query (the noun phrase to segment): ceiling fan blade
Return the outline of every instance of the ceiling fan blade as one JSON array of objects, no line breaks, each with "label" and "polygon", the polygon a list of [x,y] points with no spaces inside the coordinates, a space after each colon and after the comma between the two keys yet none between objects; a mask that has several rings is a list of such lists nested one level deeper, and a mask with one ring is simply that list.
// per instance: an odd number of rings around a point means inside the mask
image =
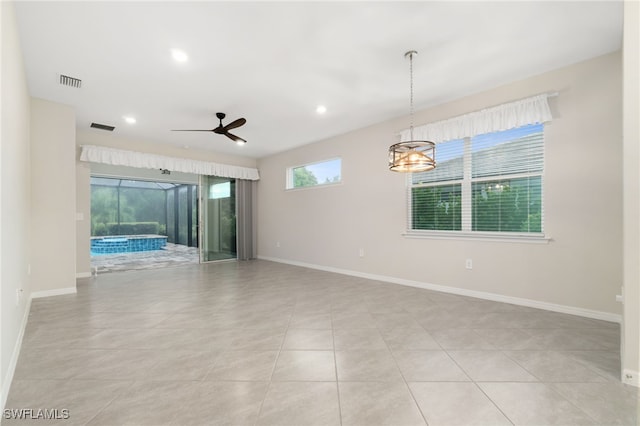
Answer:
[{"label": "ceiling fan blade", "polygon": [[246,143],[247,141],[244,139],[232,134],[228,132],[225,132],[224,135],[233,140],[237,142],[238,141],[242,141]]},{"label": "ceiling fan blade", "polygon": [[240,118],[230,123],[225,126],[224,127],[225,130],[230,130],[241,126],[245,124],[246,123],[246,119],[244,118]]},{"label": "ceiling fan blade", "polygon": [[225,113],[217,113],[216,116],[220,121],[220,125],[213,129],[174,129],[170,131],[195,132],[212,132],[218,134],[224,135],[236,142],[242,142],[246,143],[246,140],[228,132],[231,129],[237,128],[244,125],[246,122],[246,118],[240,118],[231,122],[225,126],[222,125],[222,121],[225,117]]}]

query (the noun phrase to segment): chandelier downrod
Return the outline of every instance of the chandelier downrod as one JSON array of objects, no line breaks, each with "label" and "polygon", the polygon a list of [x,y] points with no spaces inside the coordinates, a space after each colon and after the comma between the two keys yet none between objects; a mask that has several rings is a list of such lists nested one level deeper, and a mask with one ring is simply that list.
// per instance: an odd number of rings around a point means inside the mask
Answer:
[{"label": "chandelier downrod", "polygon": [[410,137],[412,141],[414,139],[413,135],[414,121],[414,108],[413,85],[413,56],[418,54],[416,50],[412,50],[407,52],[406,52],[404,56],[409,59],[410,65]]}]

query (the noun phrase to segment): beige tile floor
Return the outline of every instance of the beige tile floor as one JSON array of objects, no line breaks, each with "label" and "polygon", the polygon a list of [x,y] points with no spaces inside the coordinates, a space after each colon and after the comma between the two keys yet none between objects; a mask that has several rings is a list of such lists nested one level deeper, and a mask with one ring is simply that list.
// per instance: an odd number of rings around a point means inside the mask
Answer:
[{"label": "beige tile floor", "polygon": [[[34,300],[7,406],[11,409],[68,409],[70,418],[57,424],[74,425],[426,425],[638,425],[638,390],[619,383],[619,326],[612,323],[356,278],[263,261],[248,261],[112,273],[78,281],[78,294]],[[48,424],[43,420],[24,421],[4,420],[2,424]]]}]

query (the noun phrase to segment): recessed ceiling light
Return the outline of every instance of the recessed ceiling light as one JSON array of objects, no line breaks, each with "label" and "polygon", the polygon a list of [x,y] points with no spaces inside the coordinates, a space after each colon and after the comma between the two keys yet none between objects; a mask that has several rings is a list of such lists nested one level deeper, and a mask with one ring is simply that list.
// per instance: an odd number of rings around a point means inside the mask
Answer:
[{"label": "recessed ceiling light", "polygon": [[178,49],[172,49],[171,51],[173,59],[178,62],[185,62],[188,60],[188,56],[185,52]]},{"label": "recessed ceiling light", "polygon": [[318,105],[316,109],[317,114],[322,114],[326,113],[327,109],[324,105]]},{"label": "recessed ceiling light", "polygon": [[134,117],[130,116],[123,116],[123,119],[129,124],[134,124],[136,123],[136,119]]}]

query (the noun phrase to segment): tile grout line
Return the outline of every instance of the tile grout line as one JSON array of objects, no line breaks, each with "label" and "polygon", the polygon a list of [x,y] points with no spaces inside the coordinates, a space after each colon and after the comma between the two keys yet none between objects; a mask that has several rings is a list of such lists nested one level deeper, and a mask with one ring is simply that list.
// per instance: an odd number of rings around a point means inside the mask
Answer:
[{"label": "tile grout line", "polygon": [[510,418],[507,415],[498,405],[494,400],[489,397],[479,385],[459,363],[455,359],[455,358],[450,355],[448,351],[445,351],[449,357],[465,374],[469,378],[471,383],[481,392],[482,392],[498,411],[513,425],[516,423]]},{"label": "tile grout line", "polygon": [[137,381],[133,380],[131,382],[128,387],[124,388],[121,392],[110,399],[108,403],[107,403],[100,409],[91,417],[90,417],[84,425],[88,425],[95,419],[112,404],[118,398],[124,394],[125,392],[133,387]]},{"label": "tile grout line", "polygon": [[[420,413],[421,416],[427,426],[429,424],[426,418],[426,416],[417,400],[406,379],[405,375],[399,365],[396,357],[388,342],[383,337],[383,341],[384,341],[391,356],[394,361],[395,365],[399,372],[402,378],[402,380],[413,402]],[[423,329],[422,325],[419,326]],[[435,342],[439,345],[437,341]]]},{"label": "tile grout line", "polygon": [[593,420],[597,423],[597,419],[596,419],[587,412],[576,405],[573,401],[566,397],[561,394],[549,384],[547,383],[543,383],[548,389],[559,397],[566,401],[572,406],[580,412],[584,414],[589,418]]},{"label": "tile grout line", "polygon": [[473,382],[477,389],[482,393],[505,418],[506,419],[513,425],[515,425],[515,423],[498,405],[482,388],[478,383],[478,382],[473,381]]},{"label": "tile grout line", "polygon": [[340,423],[341,426],[343,424],[342,411],[342,407],[340,393],[339,379],[337,367],[337,360],[335,342],[335,336],[333,324],[333,312],[332,307],[330,301],[329,306],[330,310],[331,330],[333,350],[334,367],[336,388],[338,405],[338,411]]},{"label": "tile grout line", "polygon": [[269,380],[267,384],[266,390],[259,407],[254,424],[256,426],[262,414],[263,407],[272,385],[274,376],[278,361],[282,352],[283,347],[288,333],[291,320],[295,311],[295,303],[294,305],[293,312],[290,314],[284,334],[274,362]]}]

